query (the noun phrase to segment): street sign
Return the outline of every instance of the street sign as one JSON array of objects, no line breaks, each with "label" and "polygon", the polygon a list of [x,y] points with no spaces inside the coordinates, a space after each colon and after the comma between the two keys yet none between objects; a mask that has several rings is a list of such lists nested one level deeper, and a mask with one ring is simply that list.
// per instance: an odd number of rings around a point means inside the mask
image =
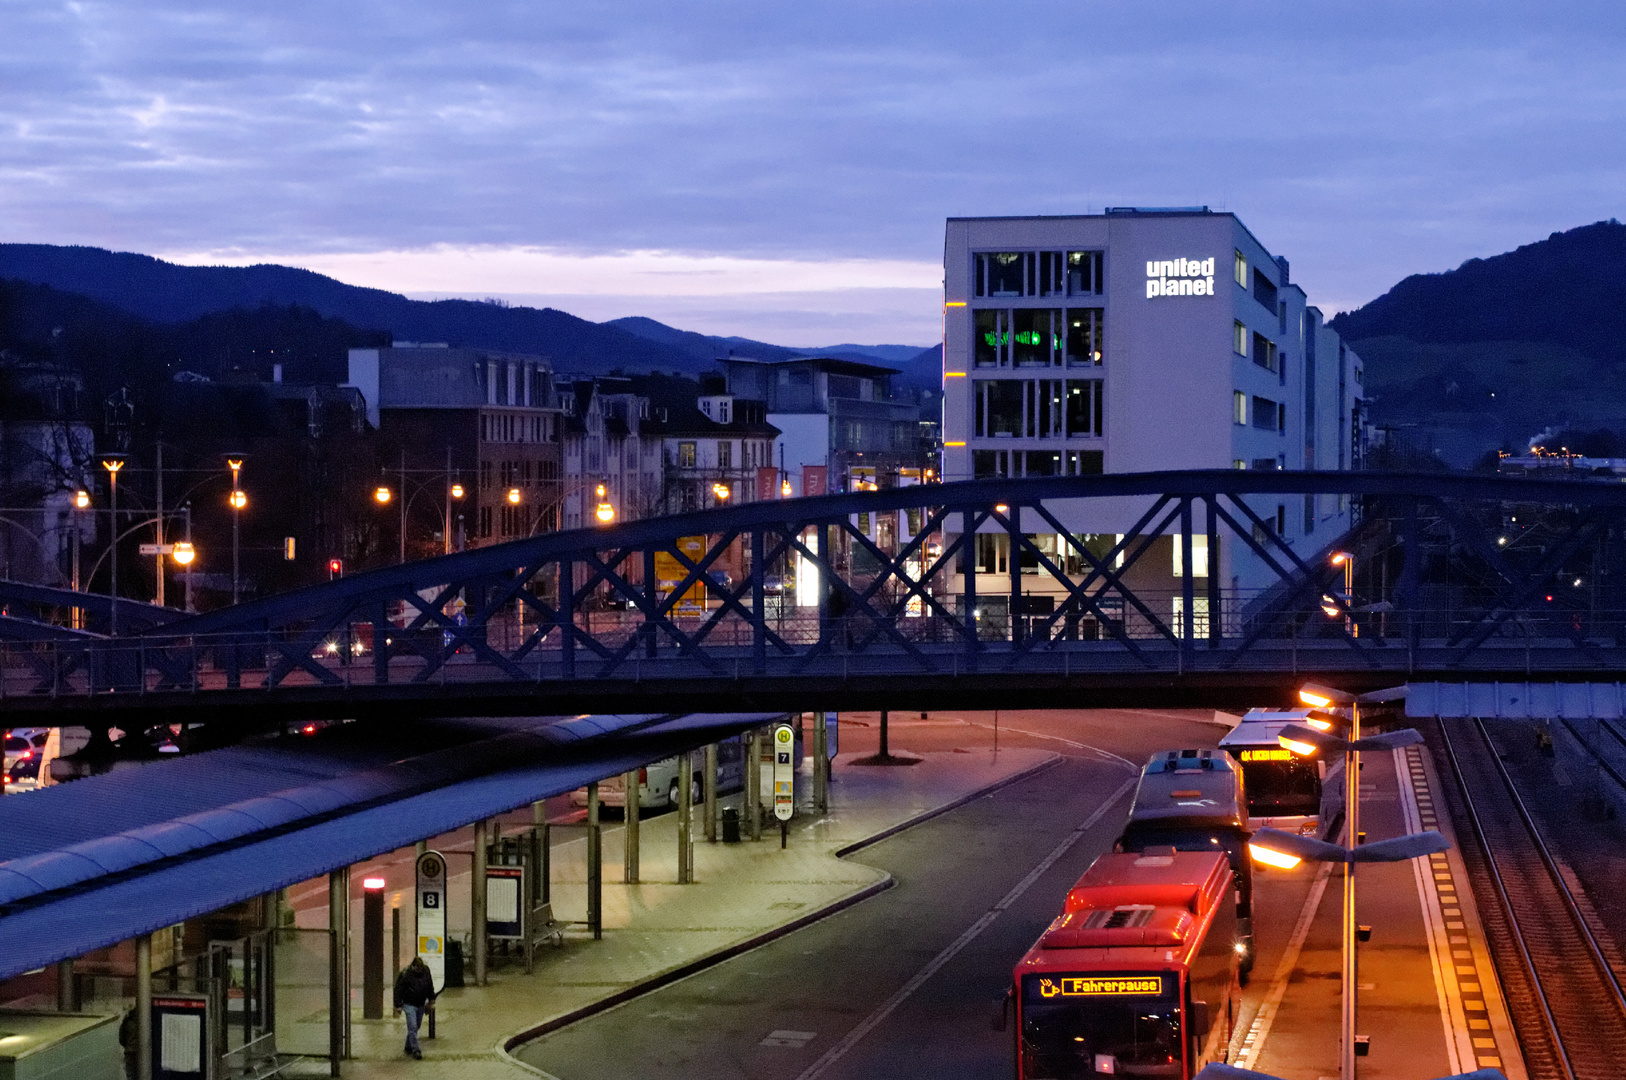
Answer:
[{"label": "street sign", "polygon": [[175,544],[165,544],[143,543],[139,545],[139,554],[144,556],[171,555],[175,550]]},{"label": "street sign", "polygon": [[773,809],[775,817],[782,821],[790,820],[794,812],[794,731],[790,724],[779,724],[774,727],[772,736],[773,758],[772,776],[773,780]]},{"label": "street sign", "polygon": [[437,994],[444,990],[445,975],[447,877],[445,859],[438,851],[430,850],[418,857],[416,864],[416,955],[422,959],[431,972],[434,989]]}]

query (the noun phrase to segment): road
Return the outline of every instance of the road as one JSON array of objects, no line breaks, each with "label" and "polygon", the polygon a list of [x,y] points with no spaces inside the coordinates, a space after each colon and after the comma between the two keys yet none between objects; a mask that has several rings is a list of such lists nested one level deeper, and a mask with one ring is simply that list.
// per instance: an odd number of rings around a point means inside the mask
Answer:
[{"label": "road", "polygon": [[[1010,1036],[990,1029],[994,1006],[1014,963],[1054,916],[1065,891],[1095,856],[1108,849],[1120,830],[1129,795],[1123,786],[1154,749],[1213,744],[1221,729],[1173,714],[1076,712],[1006,713],[1000,719],[1000,745],[1039,745],[1065,754],[1060,764],[864,850],[853,858],[892,873],[896,887],[860,905],[750,953],[521,1048],[521,1059],[563,1080],[655,1075],[713,1080],[819,1080],[898,1075],[988,1079],[1010,1076]],[[913,713],[891,728],[893,751],[985,746],[992,741],[992,714],[932,714],[923,722]],[[843,715],[843,752],[875,744],[874,714]]]}]

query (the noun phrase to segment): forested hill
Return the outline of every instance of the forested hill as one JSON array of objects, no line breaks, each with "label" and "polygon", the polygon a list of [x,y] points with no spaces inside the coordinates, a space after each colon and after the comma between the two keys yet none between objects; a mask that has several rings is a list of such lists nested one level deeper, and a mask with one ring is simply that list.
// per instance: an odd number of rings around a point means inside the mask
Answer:
[{"label": "forested hill", "polygon": [[1613,219],[1559,233],[1500,255],[1469,260],[1453,271],[1409,276],[1366,306],[1337,316],[1330,324],[1352,343],[1374,338],[1403,338],[1421,344],[1461,344],[1487,342],[1541,343],[1566,347],[1591,358],[1610,361],[1626,359],[1626,226]]},{"label": "forested hill", "polygon": [[0,244],[0,278],[27,282],[99,300],[151,324],[178,324],[229,311],[297,307],[402,340],[446,342],[451,344],[541,354],[553,359],[556,369],[601,372],[614,368],[698,371],[711,367],[683,349],[558,311],[465,300],[418,301],[382,290],[352,286],[310,271],[274,265],[243,267],[182,266],[144,255],[93,248],[27,244]]}]

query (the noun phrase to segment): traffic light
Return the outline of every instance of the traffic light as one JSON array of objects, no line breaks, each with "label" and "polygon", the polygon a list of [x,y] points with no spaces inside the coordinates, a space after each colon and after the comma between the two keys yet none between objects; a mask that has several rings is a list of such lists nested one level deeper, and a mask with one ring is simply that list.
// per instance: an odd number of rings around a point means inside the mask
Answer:
[{"label": "traffic light", "polygon": [[328,567],[330,574],[330,580],[334,580],[342,577],[343,565],[342,560],[335,558],[329,560]]}]

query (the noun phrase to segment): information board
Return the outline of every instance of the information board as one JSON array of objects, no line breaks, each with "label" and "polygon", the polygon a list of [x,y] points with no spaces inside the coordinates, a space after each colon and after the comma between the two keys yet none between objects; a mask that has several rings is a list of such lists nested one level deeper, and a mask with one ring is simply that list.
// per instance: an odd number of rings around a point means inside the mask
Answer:
[{"label": "information board", "polygon": [[430,970],[435,993],[439,994],[444,989],[445,977],[447,878],[445,858],[438,852],[430,849],[418,857],[416,865],[416,953]]},{"label": "information board", "polygon": [[771,742],[773,755],[772,778],[773,812],[776,818],[782,821],[790,820],[794,812],[794,730],[790,724],[779,724],[774,727]]},{"label": "information board", "polygon": [[208,999],[205,995],[171,994],[154,995],[151,1006],[152,1028],[152,1075],[155,1080],[206,1080],[212,1073],[207,1037],[209,1028]]},{"label": "information board", "polygon": [[520,866],[492,866],[487,869],[487,937],[493,939],[522,940],[524,931],[521,897],[524,871]]}]

